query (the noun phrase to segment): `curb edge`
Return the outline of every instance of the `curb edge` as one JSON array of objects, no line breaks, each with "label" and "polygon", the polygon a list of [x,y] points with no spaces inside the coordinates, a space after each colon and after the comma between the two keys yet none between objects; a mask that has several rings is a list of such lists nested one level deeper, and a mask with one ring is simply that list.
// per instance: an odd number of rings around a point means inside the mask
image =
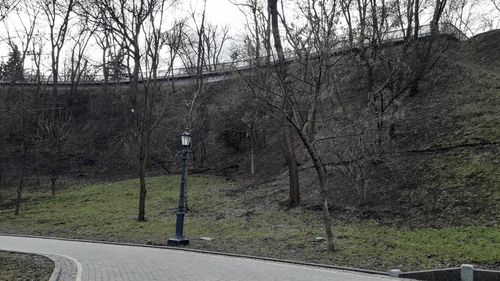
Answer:
[{"label": "curb edge", "polygon": [[61,269],[60,263],[59,263],[50,256],[46,255],[42,255],[49,258],[54,262],[54,269],[48,281],[58,281],[60,273],[62,268]]}]

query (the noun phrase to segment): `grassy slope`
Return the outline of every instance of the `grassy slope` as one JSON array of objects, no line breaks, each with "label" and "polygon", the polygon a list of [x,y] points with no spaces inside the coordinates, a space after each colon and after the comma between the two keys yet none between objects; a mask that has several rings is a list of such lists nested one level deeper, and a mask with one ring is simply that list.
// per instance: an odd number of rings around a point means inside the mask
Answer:
[{"label": "grassy slope", "polygon": [[[261,200],[258,196],[267,196],[271,188],[266,186],[246,190],[218,178],[210,177],[190,176],[189,181],[189,197],[191,209],[187,216],[185,230],[192,243],[189,247],[317,262],[381,270],[399,267],[405,270],[449,266],[469,263],[498,268],[500,259],[500,229],[493,227],[471,227],[415,230],[381,226],[372,221],[355,222],[335,221],[335,233],[338,251],[334,253],[326,251],[324,243],[315,241],[316,236],[323,236],[319,212],[303,209],[283,210],[269,200]],[[5,233],[18,233],[145,243],[164,244],[167,238],[174,233],[175,214],[178,192],[178,177],[156,177],[148,179],[149,189],[147,205],[147,222],[141,224],[135,220],[137,200],[138,180],[132,180],[87,186],[76,186],[51,197],[44,193],[29,193],[20,216],[15,217],[12,210],[0,210],[0,229]],[[286,189],[274,194],[274,197],[286,197]],[[202,235],[214,238],[211,242],[199,240]]]},{"label": "grassy slope", "polygon": [[[474,224],[466,219],[471,218],[495,225],[500,222],[500,162],[498,156],[500,152],[500,117],[499,113],[500,97],[500,80],[498,47],[500,43],[500,29],[492,32],[480,35],[462,44],[455,54],[450,55],[450,61],[444,63],[441,68],[447,68],[449,73],[454,76],[442,81],[446,88],[436,91],[442,98],[441,103],[443,110],[449,110],[448,127],[457,126],[451,130],[443,130],[447,134],[430,146],[436,148],[456,148],[444,153],[437,154],[429,159],[429,165],[433,172],[429,172],[430,180],[424,187],[437,193],[441,201],[436,204],[440,210],[450,209],[449,214],[463,217],[461,224]],[[481,58],[488,58],[486,62]]]},{"label": "grassy slope", "polygon": [[[323,235],[318,211],[311,210],[315,203],[314,195],[317,190],[315,181],[302,179],[303,207],[286,211],[278,206],[287,197],[286,183],[274,182],[246,188],[217,178],[190,177],[190,211],[186,221],[186,232],[192,243],[190,247],[343,265],[382,270],[397,267],[407,270],[449,266],[471,263],[500,269],[500,178],[499,165],[500,122],[498,107],[500,99],[500,77],[496,45],[500,40],[500,31],[475,38],[459,46],[435,70],[419,95],[404,101],[403,116],[398,125],[400,151],[416,150],[421,152],[402,153],[391,167],[393,189],[388,190],[389,195],[374,203],[373,208],[382,210],[378,221],[341,218],[341,206],[334,207],[337,253],[328,253],[322,242],[315,242],[315,237]],[[175,214],[178,192],[178,180],[174,177],[150,178],[147,206],[148,222],[138,223],[136,219],[138,182],[134,180],[86,186],[75,186],[53,198],[44,193],[30,193],[20,216],[14,218],[12,210],[0,210],[0,232],[6,232],[162,244],[174,232]],[[378,224],[398,216],[396,227]],[[333,207],[345,201],[336,196],[332,202]],[[198,240],[200,236],[214,237],[212,242]]]},{"label": "grassy slope", "polygon": [[382,165],[373,175],[378,178],[372,196],[379,199],[364,208],[374,212],[376,216],[387,223],[406,224],[416,227],[427,226],[437,227],[483,225],[496,226],[500,224],[500,82],[500,54],[498,50],[500,42],[500,29],[477,36],[459,44],[453,44],[446,54],[422,83],[419,94],[412,97],[403,97],[396,120],[396,136],[387,157],[388,168]]},{"label": "grassy slope", "polygon": [[38,255],[6,252],[0,251],[0,281],[13,281],[17,280],[30,281],[38,281],[49,280],[50,277],[54,268],[54,263],[49,259]]}]

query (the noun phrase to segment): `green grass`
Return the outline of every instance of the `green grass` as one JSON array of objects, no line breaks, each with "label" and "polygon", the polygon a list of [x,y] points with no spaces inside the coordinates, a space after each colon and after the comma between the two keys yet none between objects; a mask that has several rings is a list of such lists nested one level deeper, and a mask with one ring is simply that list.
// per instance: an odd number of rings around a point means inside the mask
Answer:
[{"label": "green grass", "polygon": [[[315,242],[315,237],[324,236],[320,218],[320,212],[297,208],[288,211],[266,201],[244,197],[244,191],[234,188],[235,184],[215,177],[189,176],[189,212],[186,217],[185,232],[190,240],[192,248],[204,249],[340,265],[380,270],[386,270],[397,267],[407,270],[412,270],[459,265],[464,262],[498,269],[500,258],[500,228],[476,226],[435,229],[412,229],[382,226],[372,221],[334,221],[335,241],[338,249],[335,253],[327,252],[325,242]],[[132,180],[84,186],[75,186],[59,193],[55,197],[42,193],[28,193],[20,215],[15,217],[12,209],[0,210],[0,229],[5,233],[15,233],[45,235],[63,237],[144,243],[163,244],[174,233],[176,208],[178,195],[178,178],[169,176],[148,178],[147,213],[147,222],[139,222],[135,219],[137,214],[138,180]],[[214,241],[201,241],[200,236],[213,237]],[[257,189],[251,194],[260,194]]]},{"label": "green grass", "polygon": [[500,142],[500,122],[498,110],[498,104],[500,101],[500,75],[497,70],[492,71],[473,64],[459,64],[467,72],[462,81],[454,86],[461,92],[472,99],[466,103],[457,105],[458,111],[455,118],[462,128],[461,133],[466,140],[471,143],[477,143],[478,141],[487,142]]}]

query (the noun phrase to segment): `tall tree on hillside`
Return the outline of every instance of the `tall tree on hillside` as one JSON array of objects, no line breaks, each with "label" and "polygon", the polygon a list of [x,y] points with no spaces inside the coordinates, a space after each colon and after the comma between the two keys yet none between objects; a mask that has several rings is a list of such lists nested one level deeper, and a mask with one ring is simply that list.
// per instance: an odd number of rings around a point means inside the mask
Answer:
[{"label": "tall tree on hillside", "polygon": [[14,114],[18,125],[14,128],[17,140],[21,143],[21,167],[17,178],[19,180],[16,192],[15,211],[15,216],[19,215],[25,182],[25,177],[28,172],[29,163],[28,162],[28,154],[34,145],[33,144],[31,137],[33,129],[33,117],[37,115],[32,110],[33,100],[29,91],[21,91],[19,94],[19,99],[14,108]]},{"label": "tall tree on hillside", "polygon": [[77,0],[66,0],[62,1],[58,0],[38,0],[41,8],[46,17],[49,28],[49,33],[51,52],[51,61],[52,79],[53,83],[52,90],[54,97],[57,96],[58,84],[59,77],[60,57],[61,51],[66,41],[70,22],[71,16]]},{"label": "tall tree on hillside", "polygon": [[5,30],[7,33],[7,42],[12,49],[17,48],[20,53],[20,65],[24,70],[25,60],[31,53],[31,44],[37,30],[37,24],[39,21],[40,10],[35,6],[36,2],[33,0],[27,0],[20,3],[15,10],[15,26],[11,26],[6,22],[4,22],[5,26]]},{"label": "tall tree on hillside", "polygon": [[110,52],[109,56],[105,62],[104,67],[107,78],[104,78],[109,82],[118,82],[124,80],[128,80],[129,76],[128,75],[128,68],[125,62],[127,55],[123,49],[119,49],[115,51],[108,51]]},{"label": "tall tree on hillside", "polygon": [[2,80],[11,81],[9,82],[24,81],[24,71],[20,52],[17,45],[13,44],[11,48],[12,48],[11,52],[9,53],[9,57],[7,62],[0,65],[0,77]]},{"label": "tall tree on hillside", "polygon": [[[431,66],[435,64],[433,60],[433,51],[435,51],[435,45],[439,35],[439,26],[441,18],[446,7],[447,0],[436,0],[433,9],[433,14],[430,26],[431,35],[429,40],[421,42],[418,37],[418,33],[416,31],[413,39],[414,45],[413,43],[414,60],[412,61],[413,75],[411,83],[410,92],[410,96],[417,94],[419,90],[419,86],[420,82]],[[418,18],[418,10],[416,7],[415,12],[415,18]]]},{"label": "tall tree on hillside", "polygon": [[[267,12],[267,2],[260,0],[242,0],[238,1],[230,1],[237,6],[245,17],[245,26],[247,33],[245,41],[246,43],[244,56],[248,57],[251,63],[255,65],[254,71],[255,83],[265,85],[269,82],[268,77],[271,61],[272,48],[271,47],[271,35],[270,18]],[[247,129],[246,133],[250,144],[250,171],[252,175],[256,173],[255,156],[259,129],[262,119],[262,114],[257,110],[252,110],[251,104],[247,106],[248,109],[240,120],[247,125]],[[291,185],[288,201],[290,206],[296,206],[300,201],[300,192],[297,185]]]},{"label": "tall tree on hillside", "polygon": [[72,110],[72,114],[75,114],[76,110],[77,96],[78,87],[83,76],[88,70],[89,66],[89,62],[85,55],[86,50],[93,35],[96,31],[95,25],[90,22],[86,19],[82,19],[79,25],[76,36],[71,36],[73,43],[69,59],[69,80],[71,84],[70,89],[71,100]]},{"label": "tall tree on hillside", "polygon": [[[124,101],[123,106],[125,125],[129,131],[128,137],[133,138],[134,133],[139,117],[137,113],[141,62],[143,55],[140,37],[143,28],[148,18],[159,6],[164,0],[147,0],[133,1],[111,0],[102,1],[100,0],[91,0],[89,1],[81,2],[79,6],[79,11],[83,17],[87,17],[106,33],[111,34],[122,49],[126,51],[124,59],[127,64],[127,70],[131,69],[129,62],[130,57],[133,61],[132,71],[130,74],[131,83]],[[132,139],[126,140],[126,146],[131,146]],[[106,40],[110,40],[109,36]]]},{"label": "tall tree on hillside", "polygon": [[[114,65],[108,62],[112,59],[113,48],[114,50],[113,45],[115,40],[115,36],[110,29],[106,28],[107,24],[102,25],[98,24],[96,27],[97,30],[94,33],[95,42],[101,50],[101,62],[100,66],[102,70],[103,80],[104,78],[103,85],[103,89],[105,93],[108,93],[108,85],[110,78],[110,69],[109,65]],[[101,21],[105,21],[107,20],[105,16],[101,14]]]},{"label": "tall tree on hillside", "polygon": [[[332,71],[337,62],[330,51],[335,45],[335,32],[337,19],[336,4],[329,1],[302,1],[298,3],[298,14],[306,20],[302,25],[288,23],[284,10],[278,11],[278,0],[268,0],[268,5],[274,42],[274,48],[278,56],[272,76],[272,83],[264,91],[260,91],[263,85],[258,85],[247,79],[248,89],[253,96],[254,100],[280,123],[284,130],[283,135],[289,153],[295,153],[291,136],[292,129],[299,137],[313,163],[318,178],[323,221],[329,250],[334,250],[333,234],[329,210],[328,196],[330,187],[326,165],[321,156],[317,142],[317,131],[318,113],[325,98],[332,89],[333,78]],[[280,30],[282,27],[286,34],[286,41],[293,49],[296,59],[292,62],[286,61]],[[295,171],[296,167],[295,154],[288,156],[289,166],[298,179],[298,171]]]},{"label": "tall tree on hillside", "polygon": [[[4,79],[6,78],[11,81],[24,81],[24,63],[27,56],[34,53],[31,48],[35,37],[34,33],[39,11],[33,10],[33,1],[23,1],[15,10],[15,16],[17,16],[16,27],[11,30],[6,23],[7,41],[12,50],[8,62],[2,68]],[[31,140],[33,118],[37,115],[31,111],[33,105],[36,104],[36,94],[34,98],[28,89],[24,89],[24,84],[21,84],[17,99],[11,108],[13,113],[11,116],[15,121],[14,134],[16,141],[21,144],[21,166],[17,177],[19,180],[16,192],[15,211],[15,215],[18,215],[20,211],[23,192],[25,181],[25,176],[29,167],[28,158],[28,153],[32,150],[33,144]],[[18,48],[18,43],[22,48]]]},{"label": "tall tree on hillside", "polygon": [[207,24],[204,34],[205,56],[206,64],[208,67],[208,71],[213,71],[217,70],[220,60],[221,54],[225,44],[229,38],[228,36],[229,30],[229,26],[220,26],[212,24]]},{"label": "tall tree on hillside", "polygon": [[447,1],[448,0],[435,0],[435,3],[433,9],[433,14],[432,19],[430,24],[431,26],[431,35],[433,36],[437,36],[439,32],[439,25],[441,17],[446,7]]},{"label": "tall tree on hillside", "polygon": [[163,34],[163,39],[165,43],[169,50],[169,62],[171,77],[171,82],[172,92],[176,91],[174,78],[175,74],[174,63],[179,56],[179,54],[183,40],[184,31],[186,26],[186,20],[182,19],[175,24],[173,28]]},{"label": "tall tree on hillside", "polygon": [[[155,95],[160,91],[158,76],[158,65],[160,61],[160,51],[166,45],[162,35],[164,31],[164,12],[176,2],[175,0],[143,0],[135,1],[109,0],[105,1],[93,0],[81,5],[81,11],[100,27],[113,35],[115,39],[126,52],[124,60],[133,59],[133,70],[131,74],[131,82],[128,91],[128,99],[125,103],[126,127],[129,131],[126,136],[128,145],[136,142],[138,151],[138,170],[140,182],[139,195],[138,220],[145,221],[145,211],[147,190],[145,179],[149,156],[149,149],[152,131],[156,123],[153,117],[153,109]],[[143,81],[144,88],[139,88],[139,80]]]},{"label": "tall tree on hillside", "polygon": [[477,20],[474,16],[473,9],[478,7],[481,1],[479,0],[448,0],[442,16],[445,22],[453,24],[457,28],[464,33],[468,33],[474,35],[475,31],[471,25],[472,24],[477,24]]},{"label": "tall tree on hillside", "polygon": [[[271,25],[271,29],[274,41],[274,47],[278,58],[276,68],[278,78],[283,91],[283,102],[280,107],[286,115],[286,120],[292,120],[294,113],[289,102],[288,101],[292,98],[291,93],[292,89],[290,83],[290,78],[283,48],[279,24],[278,0],[268,0],[268,11]],[[290,125],[285,125],[282,129],[282,137],[284,141],[283,149],[288,167],[289,171],[289,183],[290,187],[289,206],[297,206],[300,202],[300,194],[298,166],[292,134],[292,129]]]},{"label": "tall tree on hillside", "polygon": [[37,145],[43,162],[50,175],[50,188],[52,196],[55,196],[56,192],[56,184],[64,167],[63,161],[67,152],[67,146],[69,143],[71,135],[71,118],[67,113],[60,109],[52,109],[52,112],[39,115],[38,120],[36,120],[37,127],[36,131],[32,136],[33,140]]},{"label": "tall tree on hillside", "polygon": [[[190,17],[194,26],[191,33],[185,32],[183,39],[184,41],[180,48],[180,57],[185,66],[195,77],[195,87],[192,95],[185,95],[184,100],[186,111],[185,121],[182,123],[190,133],[196,131],[200,139],[202,139],[201,132],[207,129],[204,125],[206,121],[206,112],[207,86],[204,75],[207,69],[206,50],[206,7],[207,1],[204,0],[201,12],[201,14],[196,11],[191,11]],[[184,204],[187,211],[189,208],[188,191],[185,187]],[[195,144],[193,142],[191,146],[200,148],[205,151],[205,145],[203,141]],[[202,156],[199,161],[200,167],[204,160],[204,156]],[[197,155],[195,149],[193,149],[193,155]]]},{"label": "tall tree on hillside", "polygon": [[102,28],[118,37],[125,43],[121,46],[126,48],[134,63],[133,67],[131,89],[136,92],[131,94],[132,106],[136,105],[136,99],[132,96],[137,94],[138,86],[140,76],[141,58],[142,60],[140,34],[145,23],[157,8],[165,4],[166,0],[142,0],[136,1],[108,0],[104,1],[98,0],[92,0],[81,6],[85,16],[88,16]]},{"label": "tall tree on hillside", "polygon": [[[146,43],[145,48],[144,67],[141,71],[141,75],[143,82],[143,87],[142,106],[139,106],[140,111],[139,128],[139,176],[140,182],[139,205],[139,212],[138,217],[139,221],[145,220],[145,203],[147,190],[145,181],[147,169],[151,153],[151,143],[152,135],[159,122],[164,116],[166,108],[167,97],[162,91],[162,83],[163,79],[159,79],[159,75],[160,53],[166,45],[164,23],[164,17],[166,10],[172,2],[163,0],[153,3],[158,6],[153,8],[147,18],[147,23],[143,28],[143,33]],[[170,52],[176,54],[177,50],[175,49]],[[169,68],[173,67],[172,63]],[[165,76],[169,71],[167,70]]]}]

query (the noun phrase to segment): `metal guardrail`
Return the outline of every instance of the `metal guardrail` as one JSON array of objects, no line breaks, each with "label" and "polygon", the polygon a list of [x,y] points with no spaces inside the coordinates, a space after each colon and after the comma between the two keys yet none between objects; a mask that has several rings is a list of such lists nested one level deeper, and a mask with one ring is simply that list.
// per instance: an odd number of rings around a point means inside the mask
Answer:
[{"label": "metal guardrail", "polygon": [[430,270],[408,272],[404,272],[398,269],[394,269],[389,271],[389,275],[393,277],[408,278],[413,280],[432,281],[496,281],[500,280],[500,271],[496,270],[485,270],[476,268],[472,265],[468,264],[463,264],[459,267]]},{"label": "metal guardrail", "polygon": [[[255,58],[245,58],[245,59],[208,65],[203,66],[200,72],[205,76],[223,75],[229,72],[247,70],[256,66],[257,62]],[[197,77],[197,67],[183,67],[166,70],[164,69],[158,70],[158,80],[184,79]],[[451,23],[441,23],[438,27],[438,31],[440,35],[447,35],[460,41],[468,40],[468,37]],[[382,42],[386,43],[399,42],[405,40],[405,31],[399,29],[388,31],[382,35]],[[336,53],[350,50],[352,46],[347,38],[342,38],[337,41],[337,45],[332,49],[332,53]],[[93,75],[79,81],[80,84],[96,84],[100,85],[105,83],[104,75]],[[10,81],[0,80],[0,84],[30,84],[35,85],[39,82],[33,79],[26,79],[23,81]],[[419,31],[419,38],[424,38],[431,35],[431,25],[422,25]],[[131,82],[131,79],[108,79],[108,84],[126,84]],[[293,60],[297,57],[293,51],[286,51],[284,57],[288,60]],[[50,76],[44,76],[41,80],[43,84],[53,84]],[[60,80],[57,84],[64,85],[71,85],[71,81],[65,80]],[[264,65],[266,57],[262,57],[260,63]],[[273,54],[271,61],[276,61],[276,54]],[[146,79],[140,79],[140,82],[148,80]],[[370,43],[361,43],[367,45]],[[34,78],[32,75],[30,78]]]}]

